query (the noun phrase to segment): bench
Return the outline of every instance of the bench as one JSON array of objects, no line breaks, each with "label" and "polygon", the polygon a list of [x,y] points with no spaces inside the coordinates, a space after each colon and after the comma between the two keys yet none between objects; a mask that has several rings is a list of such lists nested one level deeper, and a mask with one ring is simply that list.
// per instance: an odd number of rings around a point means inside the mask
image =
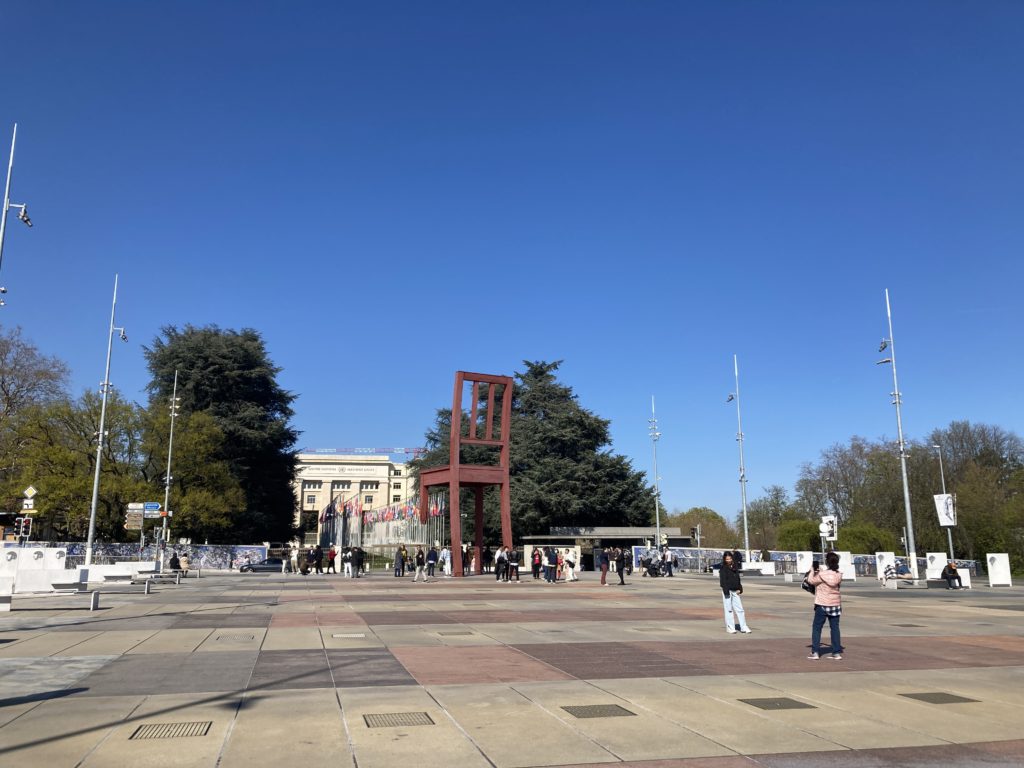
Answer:
[{"label": "bench", "polygon": [[179,584],[182,577],[181,571],[170,571],[158,573],[152,572],[140,573],[138,579],[133,581],[133,583],[140,582],[147,582],[173,580],[175,584]]},{"label": "bench", "polygon": [[128,572],[114,572],[110,573],[103,574],[103,582],[117,582],[121,583],[125,582],[132,583],[135,578],[135,574]]},{"label": "bench", "polygon": [[900,589],[928,589],[927,579],[919,579],[915,580],[911,579],[898,579],[894,581],[895,587],[891,588]]}]

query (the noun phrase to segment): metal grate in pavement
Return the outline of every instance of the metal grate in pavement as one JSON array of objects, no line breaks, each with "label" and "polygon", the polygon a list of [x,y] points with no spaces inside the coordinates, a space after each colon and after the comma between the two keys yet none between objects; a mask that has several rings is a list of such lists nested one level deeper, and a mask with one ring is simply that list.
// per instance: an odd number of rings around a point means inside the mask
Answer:
[{"label": "metal grate in pavement", "polygon": [[427,712],[409,712],[407,713],[391,713],[363,714],[364,721],[369,728],[392,727],[419,726],[435,725]]},{"label": "metal grate in pavement", "polygon": [[813,706],[787,697],[773,697],[771,698],[762,698],[738,699],[742,702],[763,710],[805,709],[817,708]]},{"label": "metal grate in pavement", "polygon": [[640,628],[635,628],[635,631],[639,632],[654,633],[664,633],[672,631],[668,628],[656,627],[642,627]]},{"label": "metal grate in pavement", "polygon": [[560,708],[577,718],[600,718],[630,716],[636,716],[636,714],[618,705],[577,705],[573,706],[564,706]]},{"label": "metal grate in pavement", "polygon": [[221,635],[216,638],[217,641],[222,641],[241,642],[252,641],[256,638],[254,634],[235,634],[233,635]]},{"label": "metal grate in pavement", "polygon": [[892,624],[891,626],[895,627],[908,628],[921,628],[925,626],[925,625],[910,624],[908,623],[906,624]]},{"label": "metal grate in pavement", "polygon": [[336,633],[332,634],[332,638],[365,638],[365,633]]},{"label": "metal grate in pavement", "polygon": [[978,703],[978,700],[959,696],[942,692],[928,692],[924,693],[901,693],[900,696],[928,703],[935,704],[968,703]]},{"label": "metal grate in pavement", "polygon": [[129,738],[129,740],[156,739],[167,739],[203,736],[207,735],[209,730],[212,725],[212,721],[204,721],[200,722],[164,723],[140,725]]},{"label": "metal grate in pavement", "polygon": [[441,631],[436,634],[443,636],[467,636],[475,634],[474,632],[470,631]]}]

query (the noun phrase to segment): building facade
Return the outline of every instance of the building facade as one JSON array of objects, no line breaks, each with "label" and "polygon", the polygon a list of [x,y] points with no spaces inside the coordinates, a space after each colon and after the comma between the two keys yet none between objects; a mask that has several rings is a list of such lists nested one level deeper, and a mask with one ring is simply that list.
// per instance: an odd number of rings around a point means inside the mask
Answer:
[{"label": "building facade", "polygon": [[[341,453],[331,449],[302,451],[298,455],[298,464],[294,489],[297,502],[296,524],[303,532],[302,545],[327,544],[348,545],[361,528],[359,515],[344,516],[341,512],[345,506],[367,512],[408,501],[413,493],[406,463],[393,461],[390,455]],[[324,514],[333,502],[335,507],[329,512]]]}]

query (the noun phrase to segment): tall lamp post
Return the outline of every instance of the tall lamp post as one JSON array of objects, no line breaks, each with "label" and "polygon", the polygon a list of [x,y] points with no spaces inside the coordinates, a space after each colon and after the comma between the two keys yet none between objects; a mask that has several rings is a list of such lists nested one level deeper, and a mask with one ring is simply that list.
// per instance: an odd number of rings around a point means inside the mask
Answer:
[{"label": "tall lamp post", "polygon": [[726,402],[735,400],[736,404],[738,429],[736,438],[739,446],[739,480],[741,492],[741,503],[744,537],[745,559],[750,561],[750,550],[748,526],[747,501],[746,485],[747,481],[745,471],[744,454],[743,450],[744,436],[742,428],[740,401],[740,390],[738,370],[738,357],[734,353],[735,392],[730,394]]},{"label": "tall lamp post", "polygon": [[[946,496],[946,486],[944,474],[943,455],[942,446],[939,444],[933,444],[933,448],[937,451],[939,462],[941,484],[943,496]],[[954,560],[954,554],[951,530],[951,526],[946,526],[948,540],[949,554],[950,560]]]},{"label": "tall lamp post", "polygon": [[[18,218],[27,226],[32,228],[32,223],[27,213],[27,208],[25,204],[10,203],[10,195],[17,128],[17,123],[14,126],[2,208],[0,212],[0,267],[2,267],[3,250],[8,213],[10,208],[20,208]],[[6,288],[0,287],[0,294],[6,293]],[[4,305],[2,299],[0,299],[0,306]]]},{"label": "tall lamp post", "polygon": [[[171,469],[175,420],[179,413],[180,398],[176,396],[178,373],[176,368],[174,378],[170,408],[170,423],[167,468],[165,478],[165,492],[163,510],[163,522],[161,536],[161,541],[166,544],[168,533],[169,498],[172,479]],[[156,557],[160,558],[160,550],[158,546]]]},{"label": "tall lamp post", "polygon": [[657,465],[657,443],[662,434],[659,432],[655,410],[655,399],[652,394],[652,416],[649,420],[649,433],[652,440],[653,452],[653,462],[655,493],[655,502],[656,538],[655,549],[660,552],[661,548],[660,513],[660,494],[659,479]]},{"label": "tall lamp post", "polygon": [[906,454],[906,447],[902,428],[901,405],[901,395],[898,384],[896,364],[896,358],[889,293],[887,288],[885,292],[889,336],[881,341],[879,352],[890,349],[890,357],[877,361],[879,365],[887,363],[891,365],[894,384],[893,398],[892,402],[896,409],[898,434],[898,444],[903,486],[907,533],[907,547],[913,579],[917,580],[919,575],[913,526],[907,469]]},{"label": "tall lamp post", "polygon": [[85,566],[90,565],[92,561],[100,475],[105,433],[105,414],[109,390],[111,385],[109,381],[113,335],[115,331],[119,331],[121,340],[127,343],[127,338],[124,327],[115,327],[115,318],[118,278],[116,274],[115,279],[108,339],[104,380],[101,385],[102,396],[99,429],[97,436],[97,451],[91,503],[88,534],[85,559]]}]

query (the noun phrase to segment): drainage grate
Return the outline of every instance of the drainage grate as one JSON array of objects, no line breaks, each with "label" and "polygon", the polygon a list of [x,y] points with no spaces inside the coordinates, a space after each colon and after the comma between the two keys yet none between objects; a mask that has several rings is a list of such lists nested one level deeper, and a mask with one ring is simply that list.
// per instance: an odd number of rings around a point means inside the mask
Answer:
[{"label": "drainage grate", "polygon": [[926,625],[908,624],[894,624],[890,626],[896,627],[907,628],[922,628]]},{"label": "drainage grate", "polygon": [[930,693],[909,693],[899,694],[900,696],[928,703],[935,704],[968,703],[977,703],[978,700],[959,696],[942,692],[932,692]]},{"label": "drainage grate", "polygon": [[365,633],[336,633],[331,635],[334,638],[365,638]]},{"label": "drainage grate", "polygon": [[817,708],[813,706],[790,698],[782,697],[776,698],[764,698],[738,699],[742,702],[763,710],[805,709]]},{"label": "drainage grate", "polygon": [[394,713],[366,714],[362,716],[368,728],[435,725],[434,722],[426,712],[410,712],[408,713]]},{"label": "drainage grate", "polygon": [[639,632],[654,633],[661,633],[670,632],[671,630],[666,628],[654,627],[650,627],[648,628],[635,628],[634,632],[635,631]]},{"label": "drainage grate", "polygon": [[470,631],[442,631],[437,633],[438,635],[443,636],[467,636],[475,634],[474,632]]},{"label": "drainage grate", "polygon": [[224,641],[241,642],[252,641],[256,638],[254,634],[236,634],[234,635],[221,635],[216,638],[217,641]]},{"label": "drainage grate", "polygon": [[577,718],[598,718],[632,716],[636,716],[636,714],[618,705],[578,705],[574,706],[564,706],[560,708]]},{"label": "drainage grate", "polygon": [[207,735],[209,730],[212,725],[212,721],[199,722],[167,723],[140,725],[129,738],[129,740],[154,739],[166,739],[203,736]]}]

